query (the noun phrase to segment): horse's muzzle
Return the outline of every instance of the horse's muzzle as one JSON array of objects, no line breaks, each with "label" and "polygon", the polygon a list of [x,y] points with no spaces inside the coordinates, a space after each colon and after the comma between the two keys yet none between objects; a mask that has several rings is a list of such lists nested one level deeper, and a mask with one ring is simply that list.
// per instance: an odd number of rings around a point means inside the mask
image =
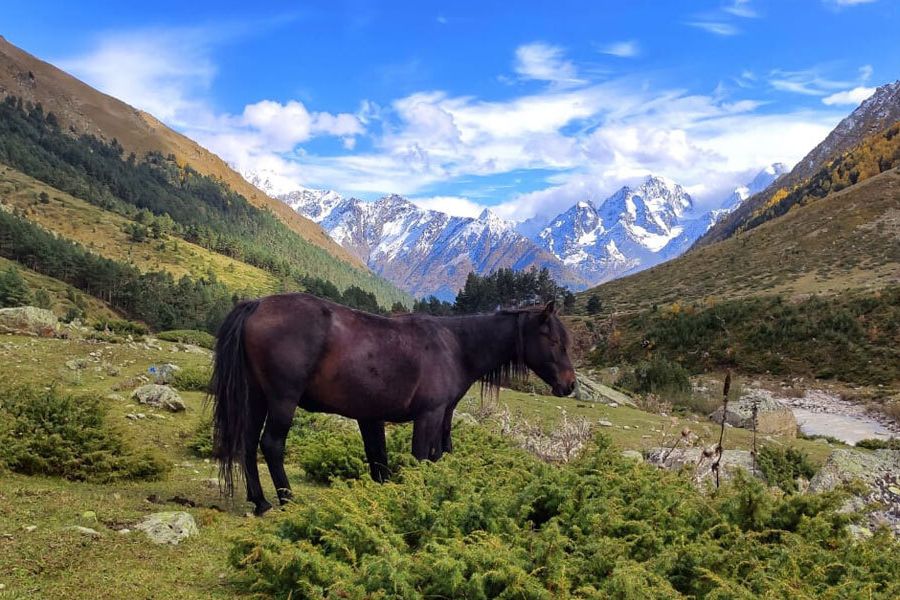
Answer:
[{"label": "horse's muzzle", "polygon": [[561,384],[553,387],[552,391],[555,396],[560,397],[566,397],[571,395],[575,391],[577,384],[574,379],[571,383],[567,384]]}]

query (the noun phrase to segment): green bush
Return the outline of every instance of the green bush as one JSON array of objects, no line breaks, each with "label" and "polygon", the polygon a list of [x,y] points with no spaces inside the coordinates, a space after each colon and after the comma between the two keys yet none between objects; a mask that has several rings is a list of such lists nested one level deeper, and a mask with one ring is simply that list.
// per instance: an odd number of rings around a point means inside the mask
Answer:
[{"label": "green bush", "polygon": [[166,341],[190,344],[209,349],[214,349],[215,343],[215,337],[205,331],[191,330],[171,330],[158,333],[156,338]]},{"label": "green bush", "polygon": [[360,434],[349,432],[341,433],[325,430],[311,430],[290,437],[288,442],[294,445],[290,455],[295,456],[308,480],[319,483],[328,483],[337,479],[358,479],[368,472]]},{"label": "green bush", "polygon": [[213,445],[212,436],[212,422],[208,419],[203,419],[198,425],[187,445],[188,449],[196,456],[200,458],[212,458]]},{"label": "green bush", "polygon": [[125,479],[159,479],[168,471],[169,465],[152,451],[138,451],[128,446],[119,432],[106,424],[104,407],[95,397],[79,397],[63,394],[54,388],[43,390],[26,387],[0,389],[0,462],[12,471],[30,475],[51,475],[73,480],[104,482]]},{"label": "green bush", "polygon": [[759,451],[756,464],[770,485],[776,486],[788,493],[798,492],[796,479],[800,477],[810,479],[815,473],[815,469],[809,461],[808,456],[803,451],[792,448],[783,449],[772,446],[764,446]]},{"label": "green bush", "polygon": [[639,393],[686,392],[692,391],[688,371],[679,364],[663,358],[656,357],[648,361],[641,361],[631,370],[626,370],[616,383],[619,387]]},{"label": "green bush", "polygon": [[146,335],[149,331],[146,325],[137,322],[125,320],[109,319],[103,318],[94,323],[93,327],[97,331],[109,331],[116,334],[123,335],[132,335],[139,336]]},{"label": "green bush", "polygon": [[211,377],[211,371],[209,367],[204,368],[186,367],[175,371],[174,376],[173,384],[175,388],[181,391],[194,391],[207,392],[209,389],[209,385]]},{"label": "green bush", "polygon": [[686,476],[627,461],[601,436],[590,453],[563,467],[547,465],[477,426],[460,429],[455,451],[438,462],[409,465],[396,472],[391,483],[379,485],[365,477],[316,491],[315,501],[299,502],[274,518],[257,521],[232,548],[231,562],[239,571],[237,582],[243,590],[262,597],[327,598],[537,598],[655,598],[854,597],[893,598],[900,594],[900,545],[886,532],[878,532],[870,539],[856,542],[845,530],[850,516],[838,513],[843,494],[774,496],[758,481],[740,478],[707,496],[697,491]]},{"label": "green bush", "polygon": [[872,450],[880,450],[885,449],[900,450],[900,438],[891,438],[887,440],[874,438],[864,439],[859,441],[854,445],[857,447]]}]

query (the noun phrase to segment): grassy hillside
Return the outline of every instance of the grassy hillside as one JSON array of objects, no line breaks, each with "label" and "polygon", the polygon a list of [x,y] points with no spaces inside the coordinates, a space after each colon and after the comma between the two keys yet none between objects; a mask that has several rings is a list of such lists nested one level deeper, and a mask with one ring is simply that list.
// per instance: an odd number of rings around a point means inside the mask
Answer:
[{"label": "grassy hillside", "polygon": [[832,294],[851,288],[877,289],[900,282],[900,169],[892,169],[805,206],[797,206],[786,214],[744,233],[715,244],[698,248],[676,259],[634,275],[607,283],[577,295],[576,310],[585,313],[588,299],[595,294],[602,302],[601,315],[636,312],[666,305],[711,302],[760,295],[781,295],[787,298],[815,293]]},{"label": "grassy hillside", "polygon": [[14,95],[32,103],[41,103],[47,111],[56,115],[64,129],[77,133],[97,136],[108,141],[117,140],[127,151],[143,157],[147,152],[159,152],[164,156],[173,155],[181,166],[190,166],[199,172],[222,181],[232,190],[242,195],[255,206],[271,212],[295,232],[340,261],[364,268],[361,261],[332,240],[319,226],[299,215],[281,202],[269,197],[246,181],[217,156],[190,139],[172,130],[152,116],[98,91],[53,66],[21,50],[0,36],[0,95]]},{"label": "grassy hillside", "polygon": [[102,256],[135,266],[142,271],[167,271],[177,278],[186,275],[203,275],[210,272],[231,289],[253,295],[272,293],[278,289],[278,278],[261,269],[211,251],[171,235],[165,235],[160,239],[133,240],[128,230],[135,222],[122,216],[99,208],[4,165],[0,165],[0,203],[10,210],[17,210],[26,217],[58,235],[77,242]]},{"label": "grassy hillside", "polygon": [[62,130],[56,116],[37,105],[28,105],[19,98],[7,97],[0,107],[0,161],[42,182],[99,208],[139,222],[131,226],[131,231],[138,240],[148,237],[161,238],[163,234],[172,234],[215,252],[260,268],[278,277],[300,282],[310,277],[324,279],[343,289],[356,286],[372,294],[384,306],[408,299],[406,295],[372,273],[335,260],[324,251],[299,237],[269,213],[257,208],[216,180],[179,166],[171,159],[154,152],[141,159],[132,154],[126,156],[122,147],[115,141],[109,144],[90,136],[72,137]]},{"label": "grassy hillside", "polygon": [[[287,471],[299,501],[296,508],[259,519],[244,517],[245,503],[219,497],[215,466],[189,448],[207,417],[201,392],[182,392],[188,411],[174,414],[138,405],[128,398],[129,391],[150,366],[170,362],[192,371],[206,369],[211,356],[166,342],[113,343],[0,336],[0,373],[4,385],[54,386],[62,392],[99,398],[106,411],[105,426],[120,433],[131,448],[152,450],[171,465],[164,480],[97,482],[4,472],[0,478],[0,530],[4,550],[0,580],[14,597],[65,598],[119,598],[133,596],[166,599],[257,597],[254,592],[284,595],[289,587],[319,576],[346,585],[352,575],[368,586],[379,586],[375,573],[352,563],[341,566],[346,554],[328,552],[324,543],[299,553],[275,531],[296,533],[308,530],[293,525],[318,514],[348,525],[325,529],[361,542],[380,540],[384,529],[366,524],[384,508],[403,498],[403,533],[382,549],[389,559],[415,545],[417,530],[476,555],[456,553],[451,561],[437,545],[415,557],[442,574],[481,554],[498,568],[474,567],[479,572],[500,574],[526,556],[545,556],[558,571],[526,568],[519,581],[561,586],[600,575],[594,585],[637,585],[630,597],[646,597],[636,591],[674,585],[685,594],[694,585],[699,593],[716,582],[691,570],[720,556],[716,573],[729,573],[733,549],[703,550],[716,542],[702,531],[727,531],[726,540],[745,540],[728,546],[751,548],[763,527],[769,551],[803,553],[811,560],[856,560],[861,566],[822,585],[843,585],[846,591],[867,578],[884,579],[875,566],[896,555],[895,543],[884,537],[857,546],[839,527],[847,518],[834,515],[829,498],[789,496],[782,501],[755,485],[746,500],[766,510],[742,512],[745,505],[733,489],[711,498],[695,493],[686,478],[622,460],[617,451],[671,444],[687,426],[707,445],[718,438],[714,423],[649,414],[622,406],[617,408],[504,390],[499,400],[508,406],[517,427],[527,420],[541,429],[577,417],[606,422],[598,451],[567,467],[545,465],[480,426],[459,424],[456,434],[456,453],[433,465],[413,466],[408,456],[409,426],[389,428],[391,464],[403,467],[395,483],[378,488],[365,479],[326,485],[312,483],[305,471],[334,455],[358,461],[363,447],[352,423],[325,430],[291,433]],[[154,546],[133,526],[149,513],[184,509],[197,519],[201,533],[176,547]],[[607,515],[591,521],[610,525],[589,535],[595,542],[565,543],[557,534],[576,535],[564,515],[590,497],[603,500],[579,515]],[[765,443],[807,451],[816,466],[831,451],[826,443],[774,437]],[[758,586],[801,585],[783,571],[766,570],[770,577]],[[750,432],[730,428],[726,448],[748,448]],[[767,515],[803,517],[810,526],[802,528],[765,521]],[[415,563],[403,559],[386,572],[412,577]],[[525,517],[536,523],[507,537],[505,527]],[[325,551],[317,567],[292,568],[293,561],[316,556]],[[478,414],[480,401],[469,395],[459,409]],[[692,556],[689,562],[661,560],[667,553]],[[96,537],[65,529],[76,525],[96,530]],[[369,552],[343,542],[334,548],[355,549],[361,561]],[[339,443],[319,453],[323,434]],[[883,582],[871,588],[874,598],[888,593]],[[482,581],[476,577],[446,577],[443,582]],[[737,518],[738,513],[761,519],[756,526]],[[261,463],[265,492],[274,494]],[[578,548],[600,553],[588,560]],[[712,529],[708,519],[729,521]],[[143,420],[126,418],[133,413],[145,414]],[[433,507],[428,493],[440,492]],[[500,577],[496,585],[516,585]],[[848,555],[828,557],[839,548]],[[808,537],[827,536],[827,544]],[[456,527],[471,528],[467,537]],[[520,540],[531,552],[516,547]]]}]

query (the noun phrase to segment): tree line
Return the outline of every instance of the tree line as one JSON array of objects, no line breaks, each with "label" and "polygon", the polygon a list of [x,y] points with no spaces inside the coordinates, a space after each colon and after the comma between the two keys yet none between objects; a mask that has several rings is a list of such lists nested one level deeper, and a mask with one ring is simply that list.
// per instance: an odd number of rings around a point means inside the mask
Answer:
[{"label": "tree line", "polygon": [[492,311],[499,307],[512,308],[535,305],[554,300],[560,301],[566,310],[570,310],[574,305],[575,298],[573,293],[564,286],[558,285],[552,278],[547,268],[518,271],[508,268],[502,268],[483,276],[470,272],[463,287],[453,303],[432,296],[415,301],[412,311],[440,316],[456,314],[472,314]]}]

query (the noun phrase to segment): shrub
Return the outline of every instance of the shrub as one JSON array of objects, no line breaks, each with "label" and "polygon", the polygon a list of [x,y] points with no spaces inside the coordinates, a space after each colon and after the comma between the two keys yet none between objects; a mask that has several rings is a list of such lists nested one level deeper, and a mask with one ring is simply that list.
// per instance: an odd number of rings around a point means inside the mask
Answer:
[{"label": "shrub", "polygon": [[156,338],[166,341],[190,344],[209,349],[214,349],[215,343],[215,337],[207,332],[195,330],[171,330],[158,333]]},{"label": "shrub", "polygon": [[104,318],[96,322],[92,325],[96,331],[109,331],[116,334],[122,335],[126,335],[130,334],[139,336],[146,335],[149,331],[146,325],[134,321],[111,319]]},{"label": "shrub", "polygon": [[799,476],[809,480],[815,473],[815,469],[809,461],[808,456],[803,451],[792,448],[783,449],[772,446],[764,446],[759,451],[756,464],[770,485],[776,486],[788,493],[798,492],[796,480]]},{"label": "shrub", "polygon": [[195,455],[200,458],[212,458],[213,449],[212,432],[212,422],[208,419],[203,419],[196,428],[193,435],[187,445],[188,449]]},{"label": "shrub", "polygon": [[563,467],[548,465],[480,427],[461,428],[456,450],[435,463],[425,462],[401,468],[390,484],[378,485],[365,477],[316,491],[314,502],[299,502],[277,516],[256,522],[232,548],[231,563],[239,570],[238,585],[259,597],[329,598],[608,598],[895,597],[900,591],[900,547],[885,531],[870,539],[857,542],[845,532],[849,517],[838,513],[842,494],[772,496],[758,481],[740,478],[708,496],[699,493],[684,476],[627,461],[601,436],[594,451]]},{"label": "shrub", "polygon": [[5,424],[0,430],[0,462],[13,471],[29,475],[51,475],[73,480],[85,480],[103,482],[125,479],[159,479],[167,472],[169,465],[153,452],[134,450],[127,445],[119,432],[106,424],[104,407],[95,397],[77,397],[63,394],[54,388],[47,390],[21,387],[3,389],[0,393],[0,419]]},{"label": "shrub", "polygon": [[887,440],[874,438],[864,439],[856,442],[855,447],[873,450],[880,450],[885,449],[900,450],[900,438],[891,438]]},{"label": "shrub", "polygon": [[663,358],[656,357],[648,361],[640,361],[633,370],[625,372],[617,382],[617,386],[639,393],[686,392],[690,392],[691,386],[688,371],[679,364]]},{"label": "shrub", "polygon": [[296,458],[309,480],[319,483],[328,483],[336,479],[358,479],[368,472],[361,438],[358,433],[345,432],[341,433],[324,430],[312,430],[292,436],[289,442],[295,444],[290,453]]},{"label": "shrub", "polygon": [[174,372],[174,379],[173,383],[174,387],[181,391],[194,391],[207,392],[209,389],[209,385],[211,377],[211,371],[209,367],[202,368],[190,367],[185,367]]}]

